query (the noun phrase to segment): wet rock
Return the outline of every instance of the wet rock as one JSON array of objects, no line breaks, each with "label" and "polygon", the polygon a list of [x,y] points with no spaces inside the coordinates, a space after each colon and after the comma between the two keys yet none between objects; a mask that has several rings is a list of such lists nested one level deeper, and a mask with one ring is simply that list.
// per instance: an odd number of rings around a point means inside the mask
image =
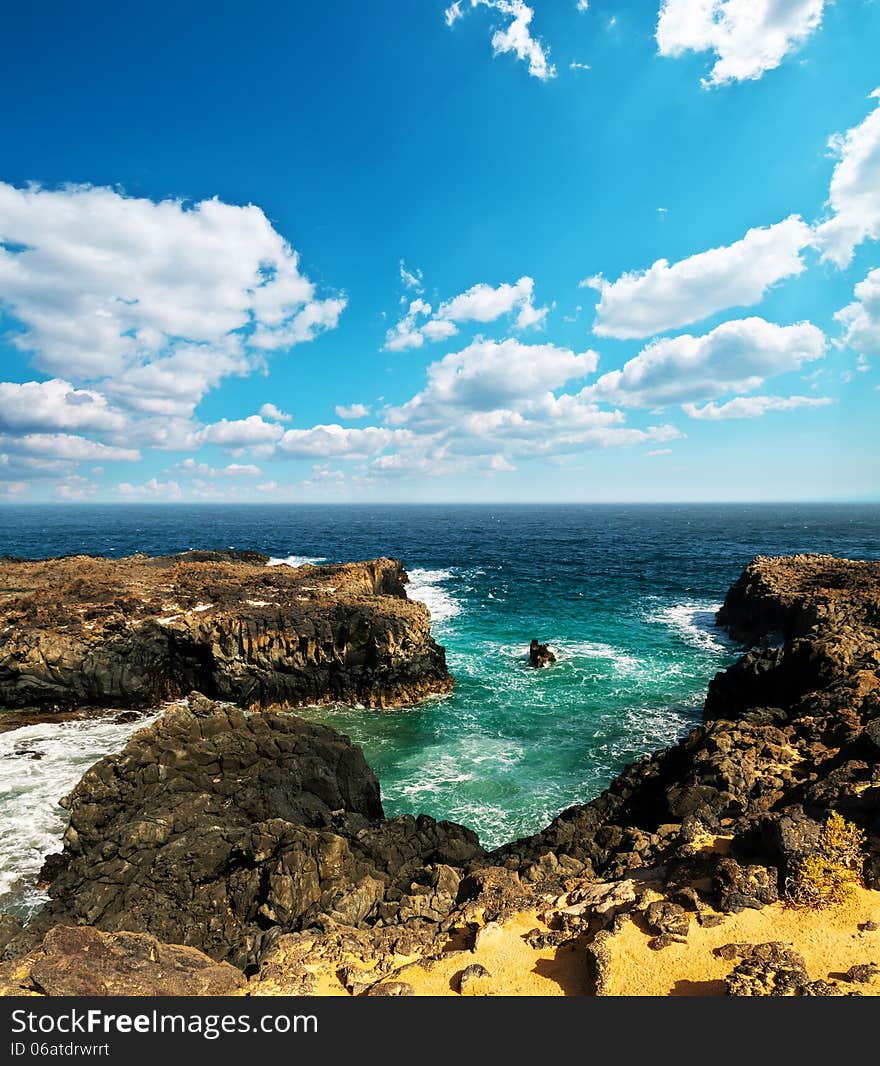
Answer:
[{"label": "wet rock", "polygon": [[531,665],[537,668],[541,668],[556,662],[556,657],[548,645],[540,642],[536,639],[532,639],[530,643],[529,653],[529,657]]}]

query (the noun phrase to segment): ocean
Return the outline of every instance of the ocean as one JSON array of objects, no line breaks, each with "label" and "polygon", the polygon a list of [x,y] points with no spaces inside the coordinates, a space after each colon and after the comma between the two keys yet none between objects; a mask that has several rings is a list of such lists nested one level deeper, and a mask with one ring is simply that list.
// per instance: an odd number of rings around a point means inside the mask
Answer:
[{"label": "ocean", "polygon": [[[699,721],[708,679],[733,661],[740,649],[714,626],[714,615],[731,583],[754,555],[818,551],[859,558],[880,558],[880,505],[704,505],[653,506],[384,506],[72,505],[0,507],[0,553],[33,558],[80,552],[113,556],[225,547],[263,551],[278,565],[356,560],[385,555],[401,558],[411,575],[410,595],[429,604],[436,638],[446,647],[456,692],[406,709],[378,711],[344,707],[306,708],[302,715],[329,723],[359,743],[380,780],[386,814],[423,813],[467,824],[489,848],[541,828],[563,809],[596,796],[627,763],[645,753],[669,744]],[[0,735],[0,909],[26,915],[43,900],[34,883],[44,855],[59,849],[66,816],[57,803],[94,761],[119,747],[143,723],[117,724],[105,719],[29,726]],[[550,642],[558,664],[536,672],[527,663],[530,638]]]}]

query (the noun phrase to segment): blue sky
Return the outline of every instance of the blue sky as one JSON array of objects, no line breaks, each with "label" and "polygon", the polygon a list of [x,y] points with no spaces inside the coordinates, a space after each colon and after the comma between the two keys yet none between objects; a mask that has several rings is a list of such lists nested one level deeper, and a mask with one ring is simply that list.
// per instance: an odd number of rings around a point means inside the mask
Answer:
[{"label": "blue sky", "polygon": [[877,0],[589,0],[390,0],[384,3],[170,5],[21,5],[5,14],[0,141],[0,500],[499,501],[877,499],[880,332],[880,31]]}]

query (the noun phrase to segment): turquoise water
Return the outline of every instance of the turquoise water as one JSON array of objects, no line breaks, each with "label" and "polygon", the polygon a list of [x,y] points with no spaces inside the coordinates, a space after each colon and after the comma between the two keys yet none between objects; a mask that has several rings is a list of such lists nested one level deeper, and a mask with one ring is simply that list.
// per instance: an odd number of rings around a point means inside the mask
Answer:
[{"label": "turquoise water", "polygon": [[[444,645],[457,686],[452,696],[427,701],[418,707],[377,713],[342,707],[307,710],[304,714],[330,723],[360,743],[380,780],[387,813],[424,812],[464,823],[477,830],[483,843],[491,847],[542,827],[567,805],[594,797],[628,761],[668,743],[698,721],[708,678],[733,660],[736,648],[712,623],[721,599],[688,595],[674,599],[648,593],[611,604],[591,583],[542,581],[527,588],[523,576],[498,565],[413,571],[411,594],[430,605],[436,637]],[[538,671],[528,663],[528,641],[533,635],[550,642],[558,662]]]},{"label": "turquoise water", "polygon": [[[390,555],[403,559],[412,576],[411,594],[429,603],[436,637],[446,646],[457,684],[453,695],[394,712],[325,707],[302,712],[337,726],[360,744],[380,779],[387,813],[422,812],[467,823],[489,847],[538,829],[568,805],[594,797],[632,758],[672,742],[698,720],[708,680],[738,652],[713,625],[713,614],[728,588],[752,556],[820,550],[855,557],[880,557],[880,509],[876,505],[455,507],[449,506],[242,507],[128,506],[8,507],[0,509],[0,552],[33,557],[79,552],[115,555],[231,546],[261,550],[279,560],[348,560]],[[121,746],[134,727],[105,723],[33,726],[0,737],[0,900],[37,899],[32,887],[42,854],[57,849],[65,814],[52,802],[74,784],[90,761]],[[529,668],[524,655],[532,636],[551,642],[560,661],[542,672]]]}]

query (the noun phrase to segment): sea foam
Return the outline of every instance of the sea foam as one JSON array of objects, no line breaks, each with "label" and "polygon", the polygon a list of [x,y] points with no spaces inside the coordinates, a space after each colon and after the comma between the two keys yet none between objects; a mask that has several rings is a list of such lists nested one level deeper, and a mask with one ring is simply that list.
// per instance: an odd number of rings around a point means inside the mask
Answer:
[{"label": "sea foam", "polygon": [[157,715],[140,717],[136,722],[118,723],[109,717],[61,722],[47,722],[23,727],[0,734],[0,908],[26,918],[48,898],[36,888],[38,875],[46,855],[59,851],[68,815],[57,802],[76,785],[86,770],[106,754],[121,749],[132,734],[156,719]]},{"label": "sea foam", "polygon": [[455,578],[450,570],[433,570],[416,568],[409,571],[409,584],[407,588],[408,597],[425,603],[429,610],[433,624],[441,625],[461,613],[461,606],[449,590],[441,586]]},{"label": "sea foam", "polygon": [[285,557],[270,557],[267,566],[287,565],[294,568],[306,565],[316,565],[327,561],[325,557],[309,557],[291,554]]}]

